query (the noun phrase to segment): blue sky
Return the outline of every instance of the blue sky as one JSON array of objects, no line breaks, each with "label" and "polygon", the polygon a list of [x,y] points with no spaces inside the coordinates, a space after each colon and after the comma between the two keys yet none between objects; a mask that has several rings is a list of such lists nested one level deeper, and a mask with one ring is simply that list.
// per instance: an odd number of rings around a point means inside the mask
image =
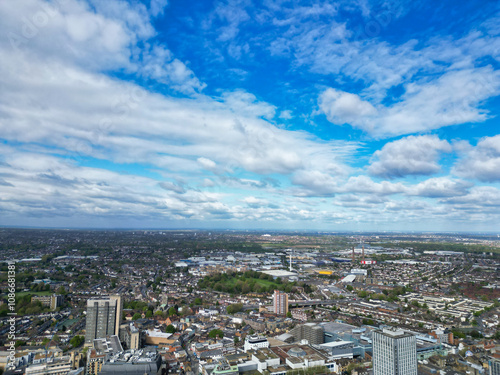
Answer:
[{"label": "blue sky", "polygon": [[171,0],[131,1],[24,0],[0,4],[0,225],[63,227],[300,229],[337,230],[498,231],[500,200],[500,69],[500,9],[496,1],[453,2],[407,1],[340,1],[336,2],[264,1],[201,1],[189,3]]}]

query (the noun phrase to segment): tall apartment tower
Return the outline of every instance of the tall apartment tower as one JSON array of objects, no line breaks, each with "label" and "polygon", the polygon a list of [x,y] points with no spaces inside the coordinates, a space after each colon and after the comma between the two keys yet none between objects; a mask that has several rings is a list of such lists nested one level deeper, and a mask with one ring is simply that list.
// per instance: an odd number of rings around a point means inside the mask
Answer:
[{"label": "tall apartment tower", "polygon": [[85,344],[90,346],[95,339],[103,338],[109,335],[119,335],[119,331],[123,306],[121,296],[115,295],[107,298],[99,299],[89,299],[87,302],[86,329],[85,338]]},{"label": "tall apartment tower", "polygon": [[500,359],[495,358],[491,358],[489,361],[489,375],[500,375]]},{"label": "tall apartment tower", "polygon": [[416,337],[415,336],[400,329],[385,328],[382,330],[373,331],[372,337],[373,349],[373,375],[417,375]]},{"label": "tall apartment tower", "polygon": [[273,301],[274,307],[274,313],[278,315],[286,315],[288,312],[288,294],[280,292],[279,290],[275,290],[274,293],[274,297]]}]

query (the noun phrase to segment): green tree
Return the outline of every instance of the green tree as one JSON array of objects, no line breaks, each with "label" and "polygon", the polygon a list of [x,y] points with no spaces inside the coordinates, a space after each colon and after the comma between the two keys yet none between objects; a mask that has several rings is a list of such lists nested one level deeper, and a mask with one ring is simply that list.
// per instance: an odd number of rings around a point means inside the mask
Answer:
[{"label": "green tree", "polygon": [[286,315],[288,319],[289,318],[292,318],[292,314],[289,310]]},{"label": "green tree", "polygon": [[227,306],[226,310],[228,314],[234,314],[242,310],[243,308],[243,304],[239,303],[235,304],[232,304],[228,306]]},{"label": "green tree", "polygon": [[166,329],[166,333],[174,333],[176,332],[176,328],[172,325],[171,324],[167,326]]},{"label": "green tree", "polygon": [[85,340],[84,336],[80,336],[78,335],[76,336],[75,336],[68,342],[73,346],[71,347],[76,348],[83,344],[83,343]]},{"label": "green tree", "polygon": [[216,329],[214,329],[210,331],[208,335],[209,338],[215,339],[216,337],[223,338],[224,335],[222,330]]},{"label": "green tree", "polygon": [[132,320],[135,320],[133,321],[140,319],[142,316],[143,315],[139,313],[135,313],[132,318]]},{"label": "green tree", "polygon": [[173,305],[170,309],[169,307],[168,314],[170,316],[177,315],[177,311]]}]

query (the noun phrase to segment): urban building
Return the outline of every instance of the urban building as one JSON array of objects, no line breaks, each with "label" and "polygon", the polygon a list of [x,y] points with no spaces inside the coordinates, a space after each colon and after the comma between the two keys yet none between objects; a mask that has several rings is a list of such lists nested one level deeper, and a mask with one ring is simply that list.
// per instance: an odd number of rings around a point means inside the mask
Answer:
[{"label": "urban building", "polygon": [[118,353],[109,358],[103,365],[101,370],[100,375],[157,375],[161,373],[162,359],[161,357],[155,349],[151,348],[152,349],[143,349],[136,351],[127,351]]},{"label": "urban building", "polygon": [[266,337],[258,336],[247,336],[245,340],[244,347],[244,351],[246,352],[249,350],[264,348],[268,348],[269,347],[269,343]]},{"label": "urban building", "polygon": [[489,371],[489,375],[500,375],[500,359],[496,358],[491,358],[488,363]]},{"label": "urban building", "polygon": [[122,300],[120,296],[111,296],[105,299],[89,299],[87,302],[86,327],[85,340],[85,345],[88,346],[92,345],[93,340],[111,335],[119,335],[119,331],[122,311]]},{"label": "urban building", "polygon": [[436,329],[430,332],[430,336],[434,337],[440,343],[453,344],[454,340],[454,337],[452,332],[448,330],[438,329]]},{"label": "urban building", "polygon": [[307,315],[304,309],[293,309],[292,311],[291,309],[292,318],[297,319],[295,320],[307,321]]},{"label": "urban building", "polygon": [[288,294],[282,292],[278,290],[275,290],[273,299],[274,313],[278,315],[286,315],[288,312]]},{"label": "urban building", "polygon": [[376,330],[372,332],[373,348],[373,375],[417,375],[416,337],[412,334],[408,333],[401,329],[389,328],[384,328],[381,330]]},{"label": "urban building", "polygon": [[141,348],[142,344],[143,338],[142,332],[136,327],[134,323],[128,323],[121,326],[120,333],[120,340],[124,345],[126,349],[137,349]]},{"label": "urban building", "polygon": [[348,341],[353,343],[353,357],[364,357],[367,352],[372,352],[372,331],[366,327],[360,327],[338,322],[329,322],[327,323],[320,323],[320,324],[324,331],[324,342],[326,343],[342,341]]},{"label": "urban building", "polygon": [[301,325],[297,326],[288,333],[293,336],[296,341],[307,340],[309,344],[314,345],[318,345],[324,343],[324,331],[322,327],[314,323],[308,323]]},{"label": "urban building", "polygon": [[320,344],[320,348],[328,352],[332,357],[334,359],[348,358],[351,359],[354,357],[353,352],[354,347],[354,343],[349,341],[333,341],[328,343]]},{"label": "urban building", "polygon": [[88,350],[87,355],[86,371],[86,375],[95,375],[100,374],[103,365],[111,356],[123,351],[119,338],[115,335],[104,338],[97,339],[93,341],[93,347]]},{"label": "urban building", "polygon": [[237,365],[231,365],[227,360],[227,359],[223,357],[219,359],[215,365],[203,366],[202,369],[202,375],[238,375],[239,373]]},{"label": "urban building", "polygon": [[33,296],[31,297],[31,301],[32,303],[37,301],[41,301],[42,306],[50,307],[51,310],[56,310],[56,308],[61,306],[63,302],[64,299],[62,295],[58,295],[54,294],[55,295],[43,296]]}]

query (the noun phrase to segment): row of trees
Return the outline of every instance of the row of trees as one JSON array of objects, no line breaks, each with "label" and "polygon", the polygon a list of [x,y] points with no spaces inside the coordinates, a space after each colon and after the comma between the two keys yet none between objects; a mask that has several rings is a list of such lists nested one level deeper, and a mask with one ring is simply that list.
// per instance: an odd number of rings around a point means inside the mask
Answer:
[{"label": "row of trees", "polygon": [[225,273],[220,273],[210,276],[206,276],[198,282],[199,289],[208,289],[221,292],[243,294],[254,292],[255,293],[262,293],[271,292],[276,289],[277,289],[290,293],[297,284],[283,281],[281,278],[274,279],[271,275],[269,275],[255,271],[247,271],[244,273],[237,273],[233,272]]}]

